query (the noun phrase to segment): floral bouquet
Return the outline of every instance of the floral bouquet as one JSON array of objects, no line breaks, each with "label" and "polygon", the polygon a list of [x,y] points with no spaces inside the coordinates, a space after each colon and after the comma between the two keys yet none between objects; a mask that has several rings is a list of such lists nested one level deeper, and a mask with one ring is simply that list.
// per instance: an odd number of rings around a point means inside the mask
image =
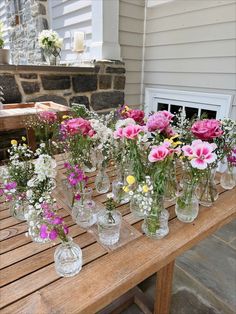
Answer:
[{"label": "floral bouquet", "polygon": [[120,119],[125,119],[129,118],[133,119],[136,123],[136,124],[143,125],[145,124],[144,120],[145,116],[145,114],[143,110],[137,109],[132,109],[127,106],[128,105],[123,105],[125,106],[120,107],[117,112]]},{"label": "floral bouquet", "polygon": [[48,63],[52,65],[56,65],[56,58],[60,57],[60,54],[63,43],[63,39],[59,37],[59,36],[56,31],[50,30],[44,30],[39,34],[38,38],[39,46],[43,49],[45,58]]}]

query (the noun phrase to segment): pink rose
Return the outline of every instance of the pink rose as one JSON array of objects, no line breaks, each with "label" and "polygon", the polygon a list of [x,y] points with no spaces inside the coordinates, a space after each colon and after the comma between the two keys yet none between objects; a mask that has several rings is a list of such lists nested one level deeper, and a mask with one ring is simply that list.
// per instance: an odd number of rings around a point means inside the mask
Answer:
[{"label": "pink rose", "polygon": [[138,125],[130,125],[126,126],[123,130],[123,136],[127,138],[128,139],[132,139],[136,138],[141,131],[142,131],[142,127]]},{"label": "pink rose", "polygon": [[157,131],[163,132],[164,131],[168,129],[171,120],[170,120],[173,115],[165,111],[160,111],[155,113],[149,117],[147,123],[148,131],[152,132]]},{"label": "pink rose", "polygon": [[165,144],[161,144],[163,145],[155,146],[154,146],[149,154],[148,159],[151,162],[163,161],[169,154],[170,152],[167,145]]},{"label": "pink rose", "polygon": [[128,118],[132,118],[135,122],[141,125],[145,124],[144,123],[144,118],[145,114],[143,110],[135,109],[131,109],[133,110],[129,110],[126,114],[127,119]]},{"label": "pink rose", "polygon": [[78,134],[81,134],[85,136],[87,135],[92,138],[95,133],[95,131],[93,130],[91,125],[90,122],[82,118],[74,118],[72,119],[71,119],[64,121],[61,127],[61,130],[64,136],[70,135],[71,136]]},{"label": "pink rose", "polygon": [[205,120],[201,120],[197,121],[192,125],[191,130],[193,134],[193,135],[202,140],[211,140],[217,137],[219,137],[223,134],[223,130],[221,129],[221,125],[219,120],[211,119],[203,119]]},{"label": "pink rose", "polygon": [[51,124],[55,122],[56,122],[57,118],[57,114],[55,112],[49,111],[42,111],[44,112],[39,112],[38,116],[41,121],[46,123]]},{"label": "pink rose", "polygon": [[172,120],[174,116],[173,114],[168,111],[164,110],[162,111],[161,111],[164,116],[170,121],[172,121]]}]

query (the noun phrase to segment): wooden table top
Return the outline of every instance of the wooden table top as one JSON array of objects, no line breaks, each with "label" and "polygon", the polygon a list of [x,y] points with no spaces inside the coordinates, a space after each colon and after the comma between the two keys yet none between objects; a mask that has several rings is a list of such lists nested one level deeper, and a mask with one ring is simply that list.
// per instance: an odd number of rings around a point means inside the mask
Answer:
[{"label": "wooden table top", "polygon": [[[0,264],[1,271],[0,280],[1,290],[0,294],[1,308],[1,313],[41,314],[46,313],[77,313],[90,314],[95,313],[151,275],[158,271],[185,251],[216,230],[236,217],[236,188],[226,191],[218,185],[220,194],[218,199],[211,208],[201,208],[198,218],[190,224],[185,224],[177,220],[174,210],[174,204],[170,202],[167,206],[170,213],[169,234],[161,240],[153,240],[143,235],[141,229],[142,220],[135,218],[129,209],[129,203],[118,207],[123,216],[123,220],[140,232],[140,236],[126,244],[112,251],[98,243],[92,233],[81,228],[73,222],[67,210],[63,208],[61,212],[70,228],[70,233],[76,243],[83,249],[83,267],[80,273],[74,277],[66,278],[59,277],[54,268],[54,256],[55,249],[59,242],[55,244],[37,244],[32,242],[30,238],[26,237],[27,226],[25,222],[21,222],[10,216],[6,203],[0,203],[0,214],[1,222],[0,229],[1,251]],[[94,191],[94,201],[105,202],[105,195],[99,195]],[[95,173],[90,174],[89,185],[94,188]],[[110,177],[114,177],[114,170],[109,168]]]}]

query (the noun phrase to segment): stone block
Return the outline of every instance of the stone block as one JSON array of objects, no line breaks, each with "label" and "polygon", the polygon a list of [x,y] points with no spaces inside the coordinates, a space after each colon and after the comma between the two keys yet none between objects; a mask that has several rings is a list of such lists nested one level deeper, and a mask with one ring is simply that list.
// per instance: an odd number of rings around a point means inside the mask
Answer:
[{"label": "stone block", "polygon": [[68,106],[67,100],[64,97],[55,95],[44,95],[34,98],[30,98],[26,100],[29,102],[33,102],[48,101],[52,101],[59,104],[63,105]]},{"label": "stone block", "polygon": [[22,97],[15,79],[14,75],[8,74],[1,74],[0,77],[0,87],[1,85],[3,89],[3,93],[4,103],[10,103],[21,102],[22,98]]},{"label": "stone block", "polygon": [[95,74],[79,74],[73,77],[72,78],[72,82],[74,91],[77,92],[82,92],[93,91],[97,90],[97,75]]},{"label": "stone block", "polygon": [[38,14],[45,15],[46,15],[46,11],[45,6],[41,3],[39,3],[38,12]]},{"label": "stone block", "polygon": [[113,88],[117,90],[124,90],[125,88],[125,83],[126,79],[125,76],[115,76],[114,79]]},{"label": "stone block", "polygon": [[68,76],[50,75],[41,75],[42,84],[44,89],[47,90],[60,90],[69,89],[71,85],[70,81],[70,77]]},{"label": "stone block", "polygon": [[120,91],[111,91],[107,92],[100,92],[92,93],[91,98],[91,105],[94,110],[99,110],[111,108],[115,108],[119,106],[120,105],[124,104],[124,93]]},{"label": "stone block", "polygon": [[34,82],[22,81],[21,84],[23,89],[26,95],[27,94],[32,94],[38,92],[39,92],[40,88],[39,84],[37,83],[39,82]]},{"label": "stone block", "polygon": [[113,67],[110,66],[106,67],[106,73],[111,73],[120,74],[124,74],[125,72],[125,68],[121,67]]},{"label": "stone block", "polygon": [[37,74],[35,73],[21,73],[20,76],[20,78],[29,79],[37,79]]},{"label": "stone block", "polygon": [[89,100],[87,96],[73,96],[75,97],[71,97],[69,102],[71,106],[72,103],[81,104],[85,105],[87,109],[88,108],[89,110]]},{"label": "stone block", "polygon": [[111,75],[99,75],[99,89],[111,89],[112,77]]}]

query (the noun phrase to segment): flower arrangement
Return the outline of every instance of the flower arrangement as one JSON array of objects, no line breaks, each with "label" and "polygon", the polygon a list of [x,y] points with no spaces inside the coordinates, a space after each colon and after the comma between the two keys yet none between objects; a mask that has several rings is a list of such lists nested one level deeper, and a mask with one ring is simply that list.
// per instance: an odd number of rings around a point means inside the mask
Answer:
[{"label": "flower arrangement", "polygon": [[148,131],[154,133],[155,137],[160,141],[164,138],[173,136],[175,134],[171,125],[172,124],[174,115],[167,111],[159,111],[149,116],[146,125]]},{"label": "flower arrangement", "polygon": [[63,39],[59,37],[58,33],[52,30],[44,30],[38,35],[39,46],[44,49],[57,48],[62,49]]}]

